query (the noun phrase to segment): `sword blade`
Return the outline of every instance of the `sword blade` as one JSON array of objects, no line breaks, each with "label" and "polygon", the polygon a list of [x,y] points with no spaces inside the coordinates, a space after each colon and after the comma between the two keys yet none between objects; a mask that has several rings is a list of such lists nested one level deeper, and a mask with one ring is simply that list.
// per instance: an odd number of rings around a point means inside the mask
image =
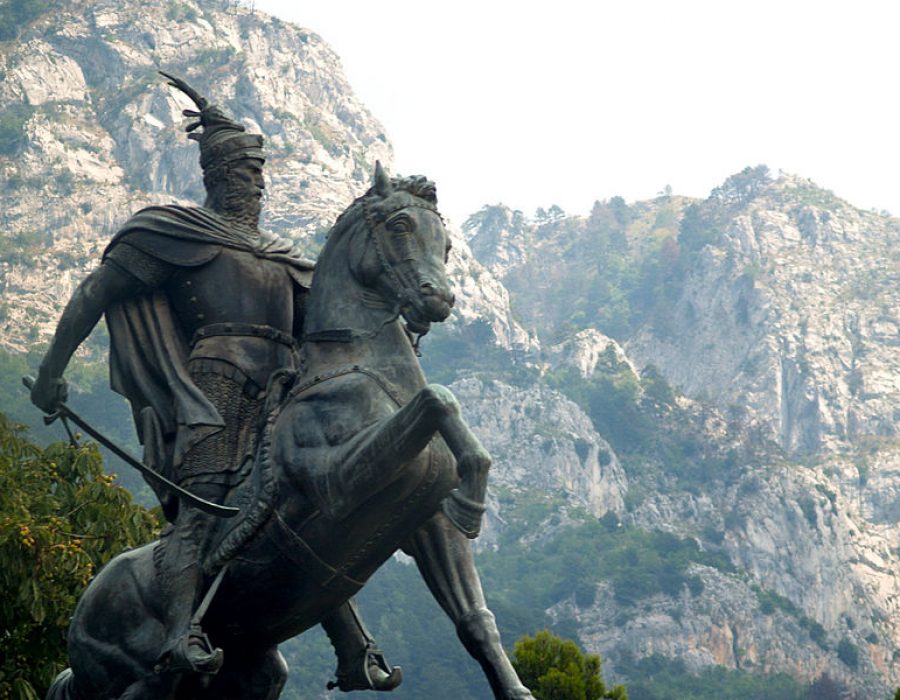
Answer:
[{"label": "sword blade", "polygon": [[[203,499],[171,481],[142,462],[123,449],[92,426],[64,403],[60,403],[58,409],[58,414],[70,420],[128,464],[140,471],[143,475],[179,495],[186,503],[215,516],[226,518],[234,517],[241,511],[237,508],[222,505]],[[30,377],[23,377],[23,384],[30,389],[33,385],[34,380]]]}]

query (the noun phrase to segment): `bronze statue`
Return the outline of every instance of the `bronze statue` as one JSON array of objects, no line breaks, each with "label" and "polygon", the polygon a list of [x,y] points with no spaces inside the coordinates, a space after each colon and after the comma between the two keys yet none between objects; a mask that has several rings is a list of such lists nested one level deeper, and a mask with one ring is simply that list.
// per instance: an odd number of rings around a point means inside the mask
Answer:
[{"label": "bronze statue", "polygon": [[[100,268],[87,279],[67,308],[33,394],[36,404],[49,411],[65,397],[61,374],[68,358],[105,309],[110,327],[114,386],[131,399],[148,460],[195,494],[242,509],[236,519],[214,519],[163,492],[159,495],[177,524],[159,541],[115,557],[95,578],[78,604],[69,633],[70,668],[56,680],[47,698],[210,699],[274,700],[280,695],[288,671],[276,645],[322,622],[339,653],[338,687],[389,689],[400,679],[370,640],[351,598],[398,548],[412,556],[436,599],[456,625],[461,642],[480,663],[497,698],[524,700],[533,697],[519,680],[503,650],[493,615],[487,610],[468,540],[479,533],[490,457],[462,419],[458,402],[446,388],[425,383],[412,341],[449,315],[453,301],[444,269],[450,242],[437,208],[434,184],[423,178],[390,179],[377,164],[374,185],[336,220],[310,282],[311,266],[299,260],[291,249],[257,230],[262,161],[260,146],[233,126],[220,126],[224,116],[197,101],[204,132],[200,137],[209,209],[150,208],[115,237]],[[180,576],[190,577],[189,591],[172,594]],[[208,173],[222,161],[226,186]],[[294,332],[302,324],[299,350]]]},{"label": "bronze statue", "polygon": [[[79,286],[63,315],[32,392],[34,402],[48,412],[67,394],[62,374],[71,355],[105,311],[111,336],[111,375],[113,387],[131,401],[145,461],[157,471],[196,494],[219,503],[241,478],[245,457],[252,453],[267,380],[275,369],[294,366],[304,300],[314,267],[293,251],[293,245],[258,230],[264,159],[261,135],[250,134],[180,80],[169,76],[171,84],[191,96],[199,110],[185,112],[198,120],[187,129],[199,144],[207,198],[204,208],[152,207],[137,213],[110,242],[100,267]],[[180,507],[177,498],[151,481],[174,528],[167,535],[160,575],[166,592],[167,641],[156,664],[169,669],[214,672],[222,665],[222,651],[211,647],[199,626],[190,622],[202,585],[201,559],[215,520],[197,509]],[[340,658],[337,674],[341,689],[391,689],[401,681],[400,671],[388,667],[350,602],[323,622]]]}]

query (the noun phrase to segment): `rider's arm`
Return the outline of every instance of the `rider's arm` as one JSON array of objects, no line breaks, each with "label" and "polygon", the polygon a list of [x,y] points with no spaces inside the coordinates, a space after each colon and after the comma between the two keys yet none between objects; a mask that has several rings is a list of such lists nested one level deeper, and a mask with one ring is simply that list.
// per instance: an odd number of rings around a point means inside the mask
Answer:
[{"label": "rider's arm", "polygon": [[[141,253],[130,246],[121,245],[114,249],[99,267],[87,276],[75,291],[64,310],[49,348],[41,364],[38,377],[31,394],[33,402],[44,411],[51,412],[55,410],[59,402],[66,400],[66,387],[62,375],[73,353],[93,329],[108,306],[149,290],[161,283],[168,275],[168,266]],[[124,255],[117,252],[121,248]]]}]

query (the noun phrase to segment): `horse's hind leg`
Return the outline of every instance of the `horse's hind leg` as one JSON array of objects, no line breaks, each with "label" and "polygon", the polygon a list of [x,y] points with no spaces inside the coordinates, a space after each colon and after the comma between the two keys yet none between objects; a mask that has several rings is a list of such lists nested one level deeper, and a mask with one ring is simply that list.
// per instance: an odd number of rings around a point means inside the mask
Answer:
[{"label": "horse's hind leg", "polygon": [[251,650],[231,649],[222,670],[213,677],[208,687],[190,695],[190,700],[276,700],[280,697],[288,676],[288,667],[283,657],[275,646],[261,653]]},{"label": "horse's hind leg", "polygon": [[497,700],[534,700],[532,695],[519,679],[502,646],[498,629],[493,615],[487,608],[479,577],[475,567],[470,545],[459,531],[455,529],[443,514],[437,514],[416,532],[404,548],[407,553],[414,557],[421,573],[432,594],[456,626],[458,636],[469,653],[478,661],[485,673]]},{"label": "horse's hind leg", "polygon": [[150,674],[145,678],[134,683],[125,690],[125,692],[116,700],[169,700],[175,697],[174,693],[178,680],[169,674],[161,675]]}]

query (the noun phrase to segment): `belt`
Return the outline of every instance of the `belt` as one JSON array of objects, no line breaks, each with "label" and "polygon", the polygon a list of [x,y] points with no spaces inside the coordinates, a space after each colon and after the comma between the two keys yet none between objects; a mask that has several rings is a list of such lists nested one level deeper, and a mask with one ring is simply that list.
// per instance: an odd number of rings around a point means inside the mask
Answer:
[{"label": "belt", "polygon": [[191,348],[202,339],[219,336],[239,336],[264,338],[287,346],[294,349],[297,344],[296,339],[290,334],[268,325],[243,323],[214,323],[199,328],[193,335],[191,342]]}]

